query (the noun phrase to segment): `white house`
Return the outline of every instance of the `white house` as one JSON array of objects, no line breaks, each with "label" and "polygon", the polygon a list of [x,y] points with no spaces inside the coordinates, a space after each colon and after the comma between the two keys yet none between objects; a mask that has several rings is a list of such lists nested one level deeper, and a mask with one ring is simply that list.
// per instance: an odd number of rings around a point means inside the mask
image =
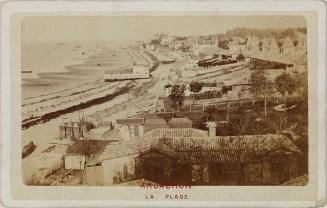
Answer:
[{"label": "white house", "polygon": [[116,70],[108,71],[104,76],[104,81],[127,80],[132,79],[145,79],[150,77],[149,67],[148,66],[140,65],[135,65],[131,68]]},{"label": "white house", "polygon": [[296,49],[292,40],[290,37],[286,37],[284,40],[283,44],[281,48],[281,52],[286,56],[286,58],[290,59],[295,58]]},{"label": "white house", "polygon": [[86,160],[85,159],[85,155],[81,155],[67,154],[65,157],[65,169],[72,169],[74,170],[83,169],[85,168],[85,164]]}]

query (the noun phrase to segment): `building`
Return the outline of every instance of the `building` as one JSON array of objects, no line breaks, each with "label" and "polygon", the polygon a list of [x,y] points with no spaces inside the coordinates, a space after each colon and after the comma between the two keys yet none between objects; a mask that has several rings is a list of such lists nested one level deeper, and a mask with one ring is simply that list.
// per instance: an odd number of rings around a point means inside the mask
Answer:
[{"label": "building", "polygon": [[97,120],[92,121],[93,124],[94,122],[95,127],[103,127],[103,126],[107,127],[111,129],[113,129],[113,126],[112,121],[102,120],[98,120],[98,117]]},{"label": "building", "polygon": [[244,41],[244,43],[236,40],[232,40],[234,41],[229,41],[227,45],[229,49],[228,50],[232,53],[240,53],[245,50],[246,50],[246,45]]},{"label": "building", "polygon": [[142,79],[146,79],[150,77],[149,67],[144,65],[134,65],[134,66],[122,69],[116,70],[111,70],[105,73],[104,76],[104,80],[105,82],[121,80],[125,80]]},{"label": "building", "polygon": [[308,67],[307,55],[305,54],[303,54],[303,55],[297,58],[297,60],[295,60],[294,65],[294,72],[303,72],[307,71]]},{"label": "building", "polygon": [[270,40],[267,38],[265,38],[261,40],[261,45],[260,43],[259,47],[262,52],[266,52],[269,51],[270,47]]},{"label": "building", "polygon": [[[172,112],[173,110],[172,105],[172,101],[168,98],[170,97],[164,96],[160,96],[159,98],[158,96],[157,104],[157,108],[159,111],[168,112]],[[168,93],[167,95],[169,95]]]},{"label": "building", "polygon": [[281,135],[270,135],[227,136],[213,137],[193,137],[189,138],[185,137],[171,138],[167,137],[150,139],[146,138],[124,142],[115,143],[107,145],[103,152],[91,162],[89,167],[91,168],[93,164],[101,164],[101,168],[94,166],[103,180],[100,185],[108,185],[124,183],[140,179],[144,179],[159,184],[200,185],[280,185],[298,177],[297,162],[299,157],[302,153],[292,141],[285,136]]},{"label": "building", "polygon": [[146,118],[144,124],[144,132],[147,132],[154,129],[163,128],[168,128],[168,124],[167,123],[164,119],[159,117],[155,115],[151,115],[151,117]]},{"label": "building", "polygon": [[306,34],[301,35],[303,36],[298,37],[298,44],[296,46],[296,50],[297,52],[301,52],[306,54],[307,52],[307,38]]},{"label": "building", "polygon": [[240,53],[240,54],[237,55],[236,60],[239,62],[244,62],[245,60],[245,56],[244,55]]},{"label": "building", "polygon": [[215,49],[219,48],[219,42],[217,37],[212,37],[208,36],[210,37],[200,37],[195,40],[195,44],[193,44],[191,49],[193,54],[193,55],[200,56],[201,51],[206,50],[212,49],[217,48]]},{"label": "building", "polygon": [[291,59],[295,57],[296,49],[292,40],[290,37],[286,37],[283,42],[282,46],[280,50],[281,50],[281,53],[289,59]]},{"label": "building", "polygon": [[154,129],[146,133],[143,138],[155,139],[156,138],[191,138],[206,137],[208,136],[208,132],[203,130],[191,128],[162,128],[158,129]]},{"label": "building", "polygon": [[144,133],[144,125],[145,119],[143,118],[126,118],[122,119],[118,119],[116,120],[118,127],[120,130],[121,135],[124,140],[128,140],[135,137],[142,136]]},{"label": "building", "polygon": [[85,122],[81,121],[82,122],[64,122],[59,125],[59,134],[60,138],[64,138],[71,139],[75,140],[81,138],[86,138],[88,134],[89,131],[94,127],[93,123],[89,122]]},{"label": "building", "polygon": [[270,43],[269,50],[271,55],[276,55],[280,53],[280,50],[278,45],[274,37],[272,37],[270,41]]},{"label": "building", "polygon": [[64,156],[64,165],[65,169],[74,169],[76,170],[81,169],[85,169],[86,165],[86,162],[95,155],[101,153],[107,144],[114,141],[104,140],[78,140],[73,143],[73,144],[69,145]]},{"label": "building", "polygon": [[247,47],[245,47],[248,52],[248,53],[252,54],[256,54],[259,53],[260,50],[259,45],[259,41],[257,37],[253,35],[254,36],[250,36],[250,34],[247,39],[246,46]]},{"label": "building", "polygon": [[184,64],[184,69],[194,69],[198,67],[198,60],[196,59],[188,59],[187,63]]},{"label": "building", "polygon": [[89,134],[88,139],[99,140],[105,140],[110,138],[114,132],[115,130],[112,129],[111,126],[100,126],[98,127],[93,129],[89,131]]},{"label": "building", "polygon": [[172,118],[172,119],[168,121],[168,124],[169,128],[192,128],[192,124],[193,122],[189,119],[186,117],[182,117],[184,118]]}]

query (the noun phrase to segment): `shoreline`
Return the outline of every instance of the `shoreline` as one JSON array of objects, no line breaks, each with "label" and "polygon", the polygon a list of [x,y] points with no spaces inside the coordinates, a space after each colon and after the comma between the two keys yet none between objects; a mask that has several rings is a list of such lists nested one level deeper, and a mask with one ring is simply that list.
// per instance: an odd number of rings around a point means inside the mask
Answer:
[{"label": "shoreline", "polygon": [[[106,101],[102,98],[99,99],[99,103],[95,103],[93,99],[89,101],[88,106],[84,105],[79,105],[79,107],[88,109],[85,115],[92,120],[96,119],[105,120],[109,118],[111,120],[121,117],[134,117],[139,115],[139,109],[146,111],[153,109],[156,105],[156,97],[154,92],[158,92],[161,87],[159,80],[160,75],[163,73],[168,73],[170,66],[152,62],[150,66],[153,70],[152,76],[148,79],[119,82],[114,82],[116,87],[111,87],[117,89],[117,85],[122,87],[122,83],[128,84],[129,88],[121,89],[117,93],[114,89],[115,96],[107,97],[108,101]],[[63,113],[63,111],[57,112],[56,118],[52,118],[42,123],[31,125],[30,128],[23,130],[23,141],[27,142],[34,141],[37,146],[36,150],[28,157],[24,158],[22,166],[24,170],[23,180],[26,185],[30,182],[42,184],[61,185],[62,183],[56,179],[56,174],[50,174],[50,177],[44,177],[43,172],[50,172],[54,168],[49,165],[45,164],[42,170],[38,167],[34,167],[33,165],[36,158],[43,158],[55,154],[64,155],[68,144],[64,144],[52,135],[57,135],[57,129],[60,122],[60,118],[67,115],[71,118],[77,119],[77,115],[73,115],[77,109],[70,109],[74,112],[67,112]],[[44,154],[49,147],[49,146],[53,149],[48,153],[52,154]],[[41,133],[45,131],[50,134],[43,136]],[[68,182],[73,185],[80,185],[72,181]],[[74,179],[78,179],[78,177],[74,177]],[[57,159],[53,158],[54,162]]]},{"label": "shoreline", "polygon": [[[43,100],[37,100],[27,103],[22,103],[22,107],[29,108],[30,106],[37,105],[30,111],[23,109],[22,128],[24,130],[36,125],[44,123],[61,116],[70,113],[90,107],[102,104],[109,101],[113,100],[114,98],[129,92],[133,87],[137,92],[138,90],[142,91],[136,94],[141,94],[146,90],[140,90],[151,83],[153,84],[155,81],[155,77],[150,77],[148,82],[137,84],[131,80],[126,81],[122,81],[112,82],[112,86],[101,82],[101,80],[97,80],[94,82],[90,82],[85,85],[92,85],[94,86],[89,86],[81,85],[80,84],[81,88],[72,88],[65,90],[48,94],[49,97],[47,99],[47,95],[34,97],[35,100],[39,98]],[[149,53],[144,51],[151,61],[150,71],[153,72],[159,67],[159,63],[155,56]],[[39,112],[50,106],[51,105],[50,109],[59,108],[54,110],[44,110],[47,112]],[[111,90],[111,93],[102,93],[108,90]],[[33,112],[40,115],[34,116]],[[70,91],[72,91],[67,95],[64,94]],[[32,98],[30,99],[25,99],[25,101],[30,100],[34,99]],[[82,90],[82,86],[86,88]],[[44,105],[40,105],[38,108],[39,103]],[[47,103],[48,106],[44,107]],[[61,103],[58,103],[60,99]],[[54,104],[52,102],[58,102]],[[76,102],[80,102],[77,105]]]},{"label": "shoreline", "polygon": [[32,126],[42,123],[44,123],[52,119],[58,118],[62,115],[84,109],[85,108],[104,103],[113,99],[118,96],[123,94],[127,92],[135,86],[124,86],[120,90],[113,92],[115,93],[104,95],[106,96],[96,98],[85,102],[81,102],[80,104],[71,106],[64,109],[47,113],[41,116],[34,119],[33,118],[30,120],[26,122],[22,122],[22,128],[23,130],[27,129]]}]

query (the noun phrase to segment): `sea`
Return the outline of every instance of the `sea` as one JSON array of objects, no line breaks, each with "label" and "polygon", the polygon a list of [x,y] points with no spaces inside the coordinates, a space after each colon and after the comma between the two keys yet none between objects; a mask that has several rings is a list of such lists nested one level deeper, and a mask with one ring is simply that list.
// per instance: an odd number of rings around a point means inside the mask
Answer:
[{"label": "sea", "polygon": [[102,78],[105,71],[121,68],[123,66],[130,65],[131,61],[126,49],[114,47],[107,43],[91,42],[39,42],[35,43],[27,42],[22,44],[22,55],[21,59],[22,71],[22,80],[21,84],[22,94],[22,99],[48,94],[78,86],[88,82],[94,81]]}]

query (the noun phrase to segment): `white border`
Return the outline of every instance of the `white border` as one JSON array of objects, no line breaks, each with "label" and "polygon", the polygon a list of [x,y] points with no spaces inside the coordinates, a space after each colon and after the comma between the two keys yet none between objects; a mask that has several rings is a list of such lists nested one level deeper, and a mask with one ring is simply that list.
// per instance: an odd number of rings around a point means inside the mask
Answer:
[{"label": "white border", "polygon": [[[1,139],[1,201],[7,206],[32,207],[83,206],[112,206],[119,207],[132,206],[136,207],[155,206],[169,206],[173,207],[180,206],[197,207],[201,206],[210,207],[214,206],[225,207],[241,206],[244,207],[295,207],[317,206],[322,204],[326,194],[326,147],[325,142],[326,134],[325,130],[326,124],[326,47],[322,44],[326,42],[326,5],[320,1],[269,1],[197,1],[148,1],[142,0],[140,1],[75,1],[54,1],[50,2],[30,1],[19,1],[5,2],[1,8]],[[319,141],[318,145],[319,149],[319,179],[321,183],[319,187],[319,196],[318,201],[224,201],[217,202],[199,201],[182,202],[170,201],[155,201],[150,203],[146,201],[109,201],[97,200],[89,201],[65,200],[64,203],[60,200],[26,200],[16,201],[12,200],[9,181],[10,175],[10,146],[11,100],[10,89],[11,85],[10,74],[10,33],[10,15],[15,13],[32,12],[85,12],[85,14],[92,12],[160,12],[225,12],[283,12],[306,11],[313,11],[317,12],[318,22],[318,60],[319,60],[317,72],[319,75],[317,80],[319,95],[318,99],[319,119]]]}]

